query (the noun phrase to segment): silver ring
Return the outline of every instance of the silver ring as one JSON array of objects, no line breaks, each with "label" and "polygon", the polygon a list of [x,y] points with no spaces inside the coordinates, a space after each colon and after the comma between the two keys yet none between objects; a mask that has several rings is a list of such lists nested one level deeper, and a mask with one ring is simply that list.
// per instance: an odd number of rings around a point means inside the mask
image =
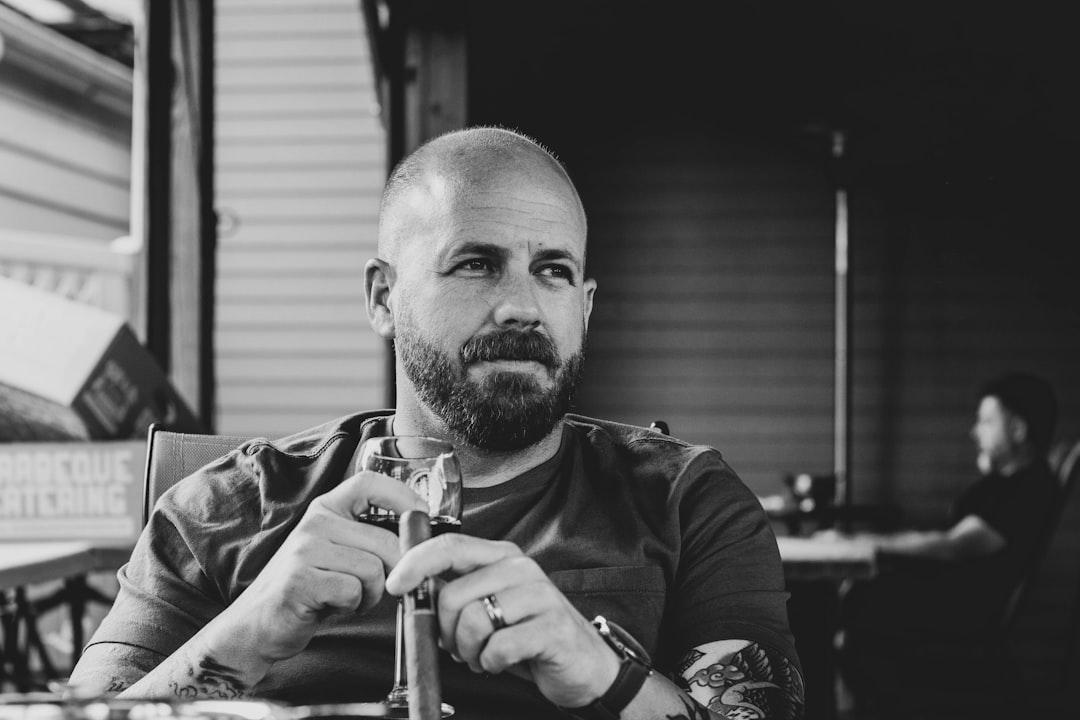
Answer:
[{"label": "silver ring", "polygon": [[496,631],[500,630],[508,626],[502,609],[495,595],[491,594],[482,598],[481,602],[486,613]]}]

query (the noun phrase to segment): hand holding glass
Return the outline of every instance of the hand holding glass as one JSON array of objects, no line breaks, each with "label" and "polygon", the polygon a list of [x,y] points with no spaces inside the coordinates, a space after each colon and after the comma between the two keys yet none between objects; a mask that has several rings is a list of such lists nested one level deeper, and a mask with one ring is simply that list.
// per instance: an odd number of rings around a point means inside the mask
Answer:
[{"label": "hand holding glass", "polygon": [[[427,501],[433,537],[442,533],[456,531],[460,528],[462,478],[457,458],[451,445],[438,439],[416,436],[390,436],[366,440],[359,452],[355,469],[372,471],[389,476],[403,483]],[[395,648],[395,676],[394,685],[384,702],[387,708],[386,718],[408,718],[408,690],[406,682],[403,630],[403,603],[398,602]],[[367,513],[360,515],[356,520],[398,533],[399,516],[391,511],[372,506]],[[443,718],[452,715],[455,709],[443,702],[442,709]]]}]

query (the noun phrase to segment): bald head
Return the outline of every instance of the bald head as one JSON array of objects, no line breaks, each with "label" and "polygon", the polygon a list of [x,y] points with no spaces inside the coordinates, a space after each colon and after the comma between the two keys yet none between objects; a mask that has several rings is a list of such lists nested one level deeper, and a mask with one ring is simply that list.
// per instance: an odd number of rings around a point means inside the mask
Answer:
[{"label": "bald head", "polygon": [[392,262],[403,238],[424,234],[415,232],[417,224],[426,225],[436,217],[448,214],[465,198],[474,193],[524,184],[550,195],[552,202],[563,203],[580,223],[583,233],[586,225],[585,213],[576,189],[562,165],[549,151],[527,136],[503,128],[477,127],[450,132],[430,140],[399,163],[386,183],[381,203],[378,240],[380,257]]}]

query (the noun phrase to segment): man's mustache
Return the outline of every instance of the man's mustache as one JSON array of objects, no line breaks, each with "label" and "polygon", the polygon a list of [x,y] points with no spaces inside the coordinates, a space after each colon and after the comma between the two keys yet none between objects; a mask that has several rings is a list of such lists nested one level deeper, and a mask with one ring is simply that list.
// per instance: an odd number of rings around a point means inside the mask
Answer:
[{"label": "man's mustache", "polygon": [[461,354],[464,365],[487,361],[506,360],[533,361],[538,362],[549,368],[556,368],[559,363],[559,356],[551,339],[544,335],[534,332],[525,332],[509,330],[502,330],[489,333],[470,339],[462,348]]}]

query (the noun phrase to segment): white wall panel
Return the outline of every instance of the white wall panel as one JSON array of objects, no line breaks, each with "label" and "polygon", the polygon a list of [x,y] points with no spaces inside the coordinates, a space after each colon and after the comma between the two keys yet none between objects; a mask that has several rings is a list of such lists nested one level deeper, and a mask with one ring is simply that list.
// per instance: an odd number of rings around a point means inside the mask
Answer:
[{"label": "white wall panel", "polygon": [[75,116],[64,116],[43,107],[37,107],[18,98],[6,96],[0,89],[0,136],[5,144],[19,148],[32,149],[53,160],[118,181],[126,182],[130,176],[130,127],[118,127],[113,134],[107,134],[88,122],[79,122]]},{"label": "white wall panel", "polygon": [[[219,239],[219,246],[240,249],[249,248],[258,250],[278,246],[290,247],[301,238],[307,249],[353,250],[360,239],[374,236],[377,228],[377,219],[373,216],[359,221],[355,219],[345,222],[322,222],[317,225],[301,222],[285,223],[279,220],[271,221],[246,219],[245,223],[230,230],[228,236]],[[219,210],[226,210],[228,206],[219,206]]]},{"label": "white wall panel", "polygon": [[297,38],[287,38],[275,37],[257,41],[247,38],[230,40],[226,38],[216,44],[218,60],[225,63],[286,65],[331,60],[342,63],[350,62],[361,63],[370,62],[365,35],[353,32],[344,32]]},{"label": "white wall panel", "polygon": [[216,84],[220,93],[241,95],[264,92],[269,89],[280,90],[286,89],[298,92],[319,92],[325,89],[340,91],[368,91],[373,93],[374,78],[370,67],[358,67],[354,65],[327,60],[322,62],[308,62],[297,66],[260,64],[242,64],[219,66],[216,71]]},{"label": "white wall panel", "polygon": [[224,217],[217,258],[216,314],[217,432],[282,436],[346,414],[383,405],[386,394],[386,343],[370,330],[363,301],[363,266],[375,254],[378,201],[385,175],[385,137],[381,125],[360,4],[351,0],[219,0],[217,4],[216,120],[216,187],[218,211]]},{"label": "white wall panel", "polygon": [[361,143],[336,139],[332,140],[323,139],[322,142],[294,143],[263,143],[256,145],[220,144],[216,163],[218,171],[224,176],[224,171],[239,169],[262,169],[275,168],[282,170],[341,167],[352,167],[358,164],[384,163],[386,150],[382,144],[372,141]]},{"label": "white wall panel", "polygon": [[357,113],[353,116],[312,114],[306,117],[274,115],[237,118],[219,117],[217,121],[217,132],[222,143],[257,144],[268,140],[285,141],[313,138],[320,140],[332,138],[350,141],[379,140],[383,131],[379,120],[368,113]]},{"label": "white wall panel", "polygon": [[221,182],[218,189],[221,197],[240,197],[271,193],[286,195],[292,192],[352,192],[354,188],[378,188],[385,178],[385,171],[381,164],[368,167],[359,166],[352,168],[316,168],[303,172],[273,173],[262,171],[236,170],[221,174]]},{"label": "white wall panel", "polygon": [[230,93],[218,103],[216,110],[218,119],[230,119],[258,114],[273,113],[291,114],[295,116],[323,115],[337,113],[350,113],[350,117],[354,117],[358,112],[372,114],[378,110],[362,92],[344,93],[338,90],[307,89],[303,91],[283,91],[272,87],[263,92]]}]

